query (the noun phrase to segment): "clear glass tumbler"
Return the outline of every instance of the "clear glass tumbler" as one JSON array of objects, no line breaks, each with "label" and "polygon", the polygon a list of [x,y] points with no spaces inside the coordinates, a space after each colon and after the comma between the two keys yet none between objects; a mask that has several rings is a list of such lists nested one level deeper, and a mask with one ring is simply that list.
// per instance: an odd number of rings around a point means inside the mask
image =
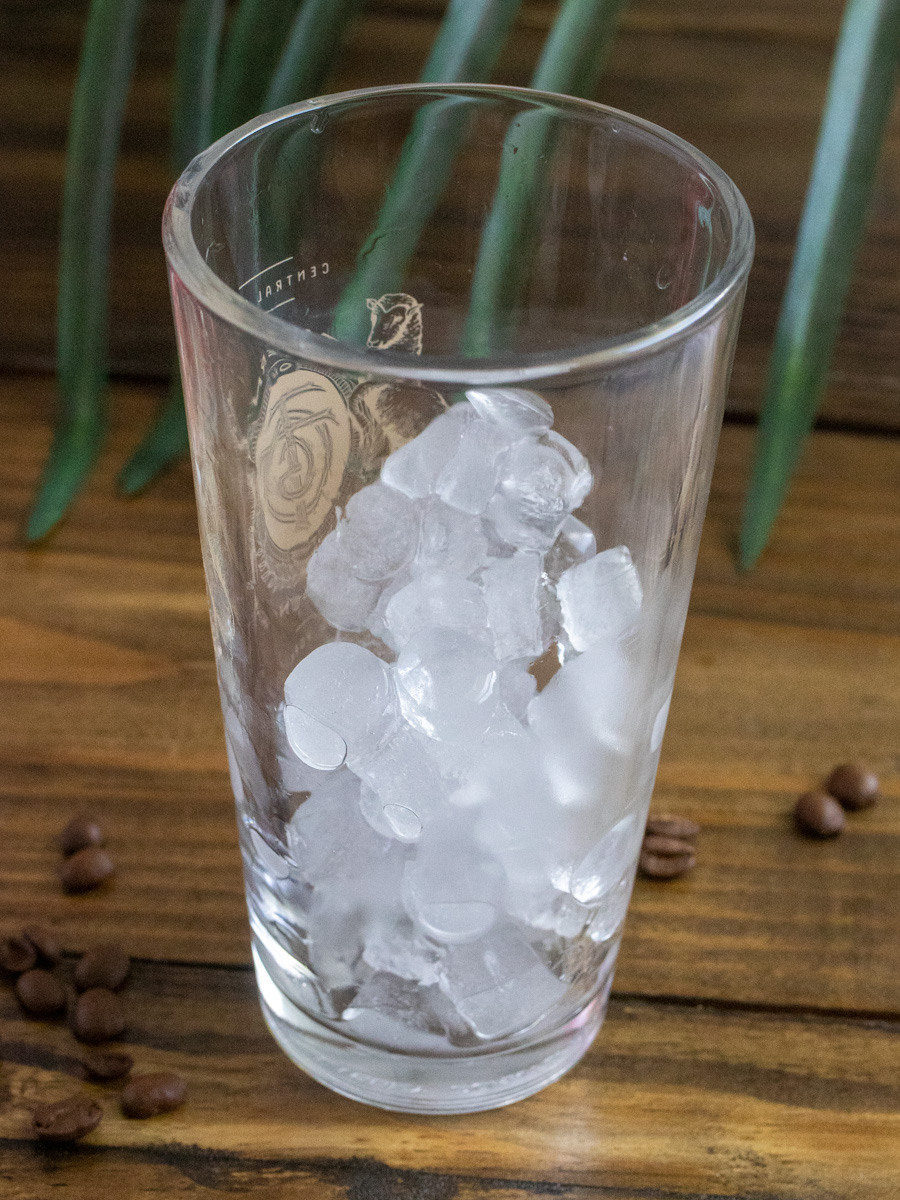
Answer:
[{"label": "clear glass tumbler", "polygon": [[603,1018],[664,732],[752,246],[752,225],[742,196],[716,165],[675,136],[622,112],[561,96],[500,87],[416,85],[329,96],[263,116],[224,138],[192,163],[172,191],[164,222],[230,770],[237,806],[256,970],[264,1014],[277,1041],[296,1063],[335,1091],[388,1109],[429,1113],[467,1112],[514,1102],[555,1080],[585,1053]]}]

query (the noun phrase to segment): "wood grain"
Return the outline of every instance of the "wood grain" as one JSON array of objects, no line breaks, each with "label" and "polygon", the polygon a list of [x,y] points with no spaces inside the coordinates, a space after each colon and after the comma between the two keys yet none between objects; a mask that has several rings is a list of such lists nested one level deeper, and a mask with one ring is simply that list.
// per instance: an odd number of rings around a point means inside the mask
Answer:
[{"label": "wood grain", "polygon": [[[671,885],[638,882],[616,985],[625,992],[884,1014],[900,1014],[900,806],[900,769],[896,735],[900,705],[900,440],[839,434],[816,434],[770,550],[751,577],[736,574],[730,559],[741,474],[747,467],[752,431],[725,427],[654,805],[691,814],[703,827],[699,868]],[[40,913],[56,924],[69,950],[96,939],[126,936],[140,956],[180,961],[245,964],[248,944],[231,797],[226,773],[189,473],[184,464],[142,497],[126,503],[113,494],[114,474],[160,395],[154,388],[118,387],[113,394],[116,424],[96,478],[48,547],[26,550],[16,540],[49,435],[50,380],[0,380],[0,437],[9,449],[0,478],[0,908],[11,926]],[[885,778],[881,806],[852,818],[847,834],[835,843],[812,844],[794,833],[787,815],[798,792],[816,783],[837,759],[866,755]],[[54,887],[55,835],[72,810],[93,808],[107,825],[120,877],[96,895],[65,897]]]},{"label": "wood grain", "polygon": [[[747,196],[757,224],[758,245],[729,404],[733,412],[755,412],[808,175],[841,7],[839,0],[718,0],[673,4],[666,0],[634,0],[627,10],[602,87],[600,99],[669,127],[706,151],[730,173]],[[0,8],[0,184],[6,208],[0,239],[9,304],[0,333],[0,366],[47,367],[52,357],[56,247],[67,114],[87,0],[6,0]],[[168,79],[174,42],[175,0],[154,0],[148,6],[140,59],[126,124],[118,184],[112,305],[113,365],[118,372],[160,375],[170,370],[171,327],[159,235],[159,218],[171,180],[167,157]],[[900,376],[896,334],[900,307],[900,99],[888,127],[886,147],[823,410],[826,420],[876,428],[900,428]],[[371,0],[353,27],[327,86],[328,90],[413,80],[426,55],[443,6],[440,0]],[[496,76],[502,82],[526,84],[555,10],[554,0],[532,0],[523,9]]]},{"label": "wood grain", "polygon": [[[408,1198],[522,1197],[532,1195],[611,1198],[738,1197],[748,1200],[825,1200],[894,1197],[900,1159],[900,1027],[896,1023],[725,1011],[631,1000],[613,1003],[606,1025],[586,1059],[554,1087],[518,1105],[492,1113],[448,1118],[412,1118],[365,1108],[331,1094],[291,1066],[264,1029],[249,971],[138,964],[125,993],[131,1019],[126,1044],[140,1069],[175,1069],[189,1081],[189,1099],[182,1111],[150,1122],[125,1121],[117,1111],[114,1086],[77,1083],[76,1046],[65,1028],[24,1019],[8,988],[0,993],[4,1095],[0,1133],[9,1200],[41,1200],[64,1189],[78,1195],[124,1186],[126,1195],[295,1197]],[[102,1125],[76,1151],[50,1152],[28,1141],[28,1106],[81,1088],[98,1097],[106,1112]]]}]

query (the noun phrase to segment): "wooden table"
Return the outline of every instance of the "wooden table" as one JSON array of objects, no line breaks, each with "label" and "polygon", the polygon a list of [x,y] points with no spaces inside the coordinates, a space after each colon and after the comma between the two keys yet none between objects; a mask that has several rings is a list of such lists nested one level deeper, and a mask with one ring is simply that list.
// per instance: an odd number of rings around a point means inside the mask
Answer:
[{"label": "wooden table", "polygon": [[[265,1031],[255,996],[188,468],[182,465],[135,502],[114,498],[113,478],[160,396],[154,388],[119,385],[112,394],[115,429],[99,470],[70,519],[45,548],[25,550],[18,536],[50,434],[52,383],[44,376],[0,378],[0,683],[0,917],[7,933],[36,916],[55,925],[70,953],[100,939],[121,939],[137,959],[126,993],[131,1018],[126,1043],[142,1069],[174,1068],[189,1080],[190,1098],[182,1111],[144,1123],[119,1116],[113,1086],[77,1083],[76,1044],[62,1025],[24,1019],[8,985],[0,988],[0,1190],[5,1200],[114,1197],[395,1200],[509,1200],[542,1195],[576,1200],[739,1197],[757,1200],[886,1200],[900,1196],[900,491],[900,443],[895,436],[819,432],[810,446],[770,549],[752,576],[737,576],[731,554],[753,431],[737,424],[725,428],[654,806],[694,816],[703,826],[697,869],[668,885],[641,880],[636,888],[608,1020],[590,1054],[562,1082],[517,1106],[490,1114],[425,1119],[378,1112],[332,1095],[290,1065]],[[862,753],[884,777],[879,806],[851,818],[842,838],[821,844],[797,836],[788,817],[795,796],[841,758]],[[86,807],[101,817],[120,871],[113,885],[95,894],[65,898],[54,883],[54,835],[73,811]],[[28,1105],[81,1088],[98,1095],[107,1115],[96,1132],[75,1148],[44,1148],[28,1134]]]}]

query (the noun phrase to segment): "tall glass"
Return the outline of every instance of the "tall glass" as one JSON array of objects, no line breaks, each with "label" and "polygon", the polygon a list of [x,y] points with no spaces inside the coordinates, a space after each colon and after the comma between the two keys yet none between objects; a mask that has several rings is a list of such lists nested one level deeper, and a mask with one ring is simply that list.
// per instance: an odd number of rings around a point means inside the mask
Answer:
[{"label": "tall glass", "polygon": [[753,240],[749,212],[730,179],[693,147],[643,120],[572,98],[501,87],[408,86],[330,96],[264,116],[222,139],[190,165],[171,194],[164,226],[188,415],[210,608],[261,1003],[274,1037],[297,1064],[337,1092],[390,1109],[433,1113],[466,1112],[510,1103],[554,1081],[586,1051],[604,1015],[667,715]]}]

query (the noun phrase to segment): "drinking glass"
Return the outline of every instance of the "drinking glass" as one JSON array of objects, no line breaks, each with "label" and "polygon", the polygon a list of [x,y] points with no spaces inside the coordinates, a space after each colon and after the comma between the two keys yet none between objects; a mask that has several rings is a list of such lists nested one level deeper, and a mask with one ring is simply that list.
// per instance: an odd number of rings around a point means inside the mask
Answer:
[{"label": "drinking glass", "polygon": [[588,1048],[604,1016],[667,716],[753,241],[747,205],[724,172],[682,140],[634,116],[568,97],[502,87],[413,85],[323,97],[260,117],[220,140],[191,163],[171,193],[164,222],[220,690],[262,1010],[277,1041],[301,1068],[339,1093],[386,1108],[423,1113],[468,1112],[513,1102],[559,1078]]}]

